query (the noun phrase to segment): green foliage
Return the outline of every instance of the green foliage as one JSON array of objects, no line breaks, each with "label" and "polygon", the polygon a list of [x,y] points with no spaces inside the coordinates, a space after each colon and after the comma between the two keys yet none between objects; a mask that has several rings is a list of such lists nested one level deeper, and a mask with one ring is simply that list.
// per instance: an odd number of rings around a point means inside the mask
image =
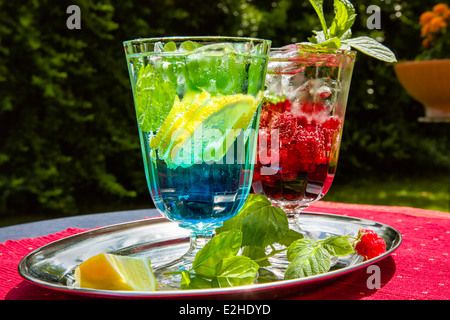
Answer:
[{"label": "green foliage", "polygon": [[241,230],[244,236],[242,242],[242,246],[256,247],[260,247],[264,248],[275,243],[279,243],[288,235],[289,227],[285,212],[280,208],[272,206],[271,202],[264,195],[255,195],[251,194],[238,215],[224,222],[223,225],[216,230],[217,234],[235,229]]},{"label": "green foliage", "polygon": [[243,234],[240,230],[234,229],[220,234],[213,237],[196,255],[192,265],[192,270],[185,270],[181,272],[182,277],[181,286],[184,289],[191,289],[238,286],[252,283],[257,275],[259,265],[248,257],[237,255],[242,243]]},{"label": "green foliage", "polygon": [[43,208],[67,213],[76,211],[78,204],[83,202],[83,195],[130,197],[137,194],[130,181],[131,175],[119,172],[139,167],[137,159],[130,163],[127,154],[139,153],[134,116],[132,112],[125,65],[118,63],[123,57],[123,51],[114,34],[120,25],[113,20],[116,11],[110,3],[77,2],[82,12],[82,29],[72,31],[65,28],[67,4],[48,1],[25,1],[18,4],[1,1],[0,8],[2,26],[0,31],[1,47],[0,63],[3,67],[1,81],[0,124],[1,140],[0,213],[9,212],[13,210],[38,210]]},{"label": "green foliage", "polygon": [[[88,203],[107,204],[144,199],[150,203],[142,165],[134,107],[122,41],[142,37],[198,35],[254,36],[271,39],[274,47],[307,40],[313,29],[320,30],[320,24],[309,1],[279,0],[218,0],[214,2],[173,0],[89,1],[85,0],[71,1],[27,0],[16,2],[0,0],[0,153],[0,215],[42,211],[71,214],[90,209]],[[349,100],[337,176],[349,180],[366,175],[383,175],[440,172],[446,173],[449,159],[448,126],[441,124],[421,124],[416,119],[424,114],[422,106],[407,95],[396,79],[392,66],[358,53]],[[374,1],[363,0],[354,3],[357,15],[352,29],[354,36],[368,35],[379,40],[394,51],[399,60],[412,59],[419,53],[421,43],[418,17],[426,8],[421,0],[402,1],[398,0],[376,2],[381,9],[381,30],[368,30],[366,8]],[[66,29],[67,7],[74,4],[81,8],[81,30]],[[333,1],[324,1],[325,12],[332,12]]]}]

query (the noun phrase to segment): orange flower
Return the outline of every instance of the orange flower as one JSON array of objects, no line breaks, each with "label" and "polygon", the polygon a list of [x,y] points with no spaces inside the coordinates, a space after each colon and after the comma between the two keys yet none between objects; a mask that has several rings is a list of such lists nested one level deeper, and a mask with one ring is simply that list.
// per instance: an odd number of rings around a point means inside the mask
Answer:
[{"label": "orange flower", "polygon": [[420,16],[419,23],[421,27],[421,37],[423,38],[422,43],[423,48],[429,49],[437,44],[446,33],[446,29],[447,29],[450,22],[450,6],[444,3],[439,3],[433,7],[431,11],[430,10],[423,12]]},{"label": "orange flower", "polygon": [[422,13],[420,17],[420,23],[422,26],[428,24],[433,19],[435,15],[434,13],[430,11],[425,11],[427,12]]},{"label": "orange flower", "polygon": [[423,38],[422,44],[424,48],[430,48],[432,44],[432,39],[428,37],[427,36],[424,40]]},{"label": "orange flower", "polygon": [[431,21],[429,25],[430,26],[429,30],[431,33],[435,33],[440,31],[440,29],[445,29],[447,26],[447,24],[443,18],[439,16],[435,16]]},{"label": "orange flower", "polygon": [[449,21],[450,19],[450,9],[449,9],[441,16],[447,21]]},{"label": "orange flower", "polygon": [[446,4],[442,3],[438,4],[433,7],[433,12],[437,15],[443,16],[449,9],[449,8]]},{"label": "orange flower", "polygon": [[423,37],[427,36],[430,32],[430,24],[425,24],[421,29],[421,36]]}]

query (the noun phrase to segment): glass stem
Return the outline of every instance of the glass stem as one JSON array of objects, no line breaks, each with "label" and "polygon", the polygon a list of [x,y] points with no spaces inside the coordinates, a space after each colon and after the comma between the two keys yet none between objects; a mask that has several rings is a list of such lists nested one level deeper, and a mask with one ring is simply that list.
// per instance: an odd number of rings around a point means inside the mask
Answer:
[{"label": "glass stem", "polygon": [[200,232],[192,231],[190,235],[190,247],[188,251],[183,257],[188,260],[193,261],[195,257],[199,250],[200,250],[210,241],[214,234],[212,231],[208,232]]},{"label": "glass stem", "polygon": [[288,221],[289,229],[302,233],[303,233],[300,226],[299,221],[300,216],[302,211],[309,207],[307,206],[309,205],[298,205],[298,206],[290,208],[283,207],[283,209],[286,213]]},{"label": "glass stem", "polygon": [[192,269],[192,264],[196,255],[210,240],[214,235],[213,231],[207,232],[199,232],[191,231],[190,238],[190,245],[188,251],[183,255],[177,259],[159,267],[154,270],[154,273],[158,283],[158,290],[168,290],[179,289],[181,284],[180,275],[181,271],[188,271]]}]

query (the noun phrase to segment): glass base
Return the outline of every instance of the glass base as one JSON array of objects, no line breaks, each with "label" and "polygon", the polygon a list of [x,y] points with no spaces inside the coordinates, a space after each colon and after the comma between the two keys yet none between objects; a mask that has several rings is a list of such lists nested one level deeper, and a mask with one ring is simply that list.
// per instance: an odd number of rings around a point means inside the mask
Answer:
[{"label": "glass base", "polygon": [[197,254],[210,240],[213,236],[213,233],[202,233],[198,234],[192,231],[190,238],[190,246],[188,250],[184,255],[177,259],[157,267],[153,270],[157,283],[157,290],[161,291],[168,290],[181,290],[181,272],[191,270],[194,261]]},{"label": "glass base", "polygon": [[166,265],[161,266],[157,268],[153,271],[157,282],[157,291],[177,290],[181,290],[181,274],[177,272],[190,270],[192,266],[192,261],[184,256]]}]

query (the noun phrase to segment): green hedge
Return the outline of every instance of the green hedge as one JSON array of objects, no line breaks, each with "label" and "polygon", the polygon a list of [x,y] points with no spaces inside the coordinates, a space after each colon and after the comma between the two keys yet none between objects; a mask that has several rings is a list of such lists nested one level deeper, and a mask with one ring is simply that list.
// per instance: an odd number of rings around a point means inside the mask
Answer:
[{"label": "green hedge", "polygon": [[[70,214],[88,211],[95,205],[133,203],[149,198],[144,176],[130,85],[121,41],[133,38],[178,35],[224,35],[255,36],[272,39],[274,47],[309,37],[311,26],[319,27],[313,11],[307,0],[256,1],[236,0],[209,1],[191,0],[74,1],[24,0],[19,3],[0,0],[0,180],[0,215],[41,211]],[[352,83],[338,174],[344,181],[370,175],[411,174],[415,172],[445,172],[448,165],[448,126],[440,124],[420,124],[416,119],[424,113],[422,107],[405,93],[395,78],[392,66],[359,55]],[[416,24],[419,14],[428,8],[419,0],[404,1],[378,1],[382,11],[382,30],[370,31],[371,35],[384,38],[384,42],[395,51],[400,59],[413,59],[420,47],[419,29]],[[68,30],[66,26],[66,7],[76,3],[81,9],[81,30]],[[374,1],[363,0],[357,4],[358,17],[353,33],[367,33],[365,8]]]}]

